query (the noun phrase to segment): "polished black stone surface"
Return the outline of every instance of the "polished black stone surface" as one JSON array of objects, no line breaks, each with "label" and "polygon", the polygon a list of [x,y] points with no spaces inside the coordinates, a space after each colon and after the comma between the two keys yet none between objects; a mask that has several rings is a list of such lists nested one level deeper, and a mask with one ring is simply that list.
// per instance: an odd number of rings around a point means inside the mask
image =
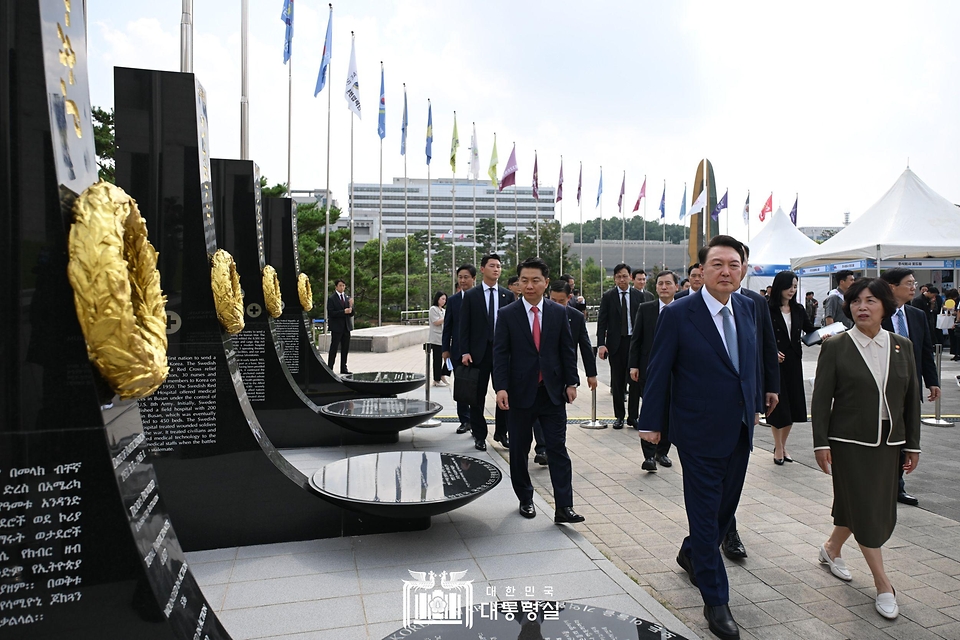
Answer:
[{"label": "polished black stone surface", "polygon": [[[407,523],[356,517],[325,502],[309,490],[307,477],[277,452],[250,405],[237,363],[237,342],[220,328],[211,293],[209,257],[218,249],[217,222],[212,190],[204,90],[192,74],[115,68],[116,170],[117,183],[136,199],[160,257],[161,285],[167,297],[170,379],[152,396],[139,404],[154,465],[185,550],[229,547],[404,529]],[[258,283],[241,283],[251,290]],[[419,523],[409,523],[409,528],[420,528]]]},{"label": "polished black stone surface", "polygon": [[[448,602],[464,601],[465,587],[445,589],[438,583],[428,588],[426,584],[411,587],[408,608],[411,620],[410,624],[386,636],[383,640],[402,638],[406,640],[501,640],[635,640],[685,640],[685,637],[668,630],[658,623],[587,603],[547,601],[512,601],[477,604],[457,609],[447,607]],[[417,605],[426,605],[427,611],[420,617]],[[415,596],[419,592],[431,595],[419,599]]]},{"label": "polished black stone surface", "polygon": [[341,380],[348,386],[356,390],[379,396],[396,395],[414,390],[422,386],[427,378],[422,373],[381,371],[382,372],[360,372],[341,375]]},{"label": "polished black stone surface", "polygon": [[491,463],[475,458],[456,454],[422,451],[393,451],[348,457],[326,465],[312,476],[309,484],[321,495],[347,509],[390,517],[427,517],[444,513],[468,504],[496,486],[502,478],[500,470]]},{"label": "polished black stone surface", "polygon": [[97,180],[86,69],[86,27],[81,4],[52,0],[0,0],[0,300],[5,316],[0,338],[0,591],[0,638],[41,640],[68,638],[99,640],[229,638],[199,588],[185,558],[157,476],[145,446],[141,421],[136,402],[120,402],[89,362],[67,276],[67,235],[72,219],[70,208],[77,194]]},{"label": "polished black stone surface", "polygon": [[422,400],[399,398],[368,398],[364,399],[337,402],[321,407],[321,411],[335,421],[347,428],[363,433],[394,433],[414,427],[438,413],[442,408],[441,404]]}]

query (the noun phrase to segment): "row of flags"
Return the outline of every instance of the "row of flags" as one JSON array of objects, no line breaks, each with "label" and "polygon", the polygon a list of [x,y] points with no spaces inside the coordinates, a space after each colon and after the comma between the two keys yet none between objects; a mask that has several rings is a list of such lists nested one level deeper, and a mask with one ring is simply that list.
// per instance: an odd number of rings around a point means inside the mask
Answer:
[{"label": "row of flags", "polygon": [[[501,177],[497,177],[498,159],[495,133],[488,174],[492,186],[496,186],[500,191],[509,186],[516,186],[516,174],[518,170],[515,144],[512,150]],[[361,104],[355,52],[355,42],[352,42],[344,96],[349,109],[361,120]],[[325,88],[332,51],[332,4],[331,6],[314,97]],[[284,65],[288,62],[292,54],[294,0],[284,0],[281,18],[286,26],[284,46]],[[384,70],[381,62],[381,80],[378,119],[378,135],[382,141],[386,134],[385,116],[386,112]],[[467,174],[475,179],[479,178],[480,165],[475,122],[471,137],[469,170]],[[428,115],[425,152],[428,167],[432,161],[433,131],[432,105],[428,98]],[[406,88],[404,83],[404,102],[401,129],[401,155],[405,155],[409,117]],[[460,144],[455,111],[450,153],[450,165],[456,175],[456,155]],[[706,191],[702,190],[690,207],[689,215],[703,212],[706,207]],[[711,212],[712,220],[718,220],[721,211],[728,210],[728,189]],[[538,159],[535,151],[532,187],[533,197],[539,201]],[[762,223],[772,211],[772,191],[759,214],[759,219]],[[559,203],[563,197],[563,162],[562,157],[555,202]],[[632,212],[638,212],[642,200],[646,197],[646,176]],[[624,174],[618,199],[618,209],[622,214],[626,187]],[[749,224],[750,195],[748,191],[743,210],[743,224]],[[681,221],[688,215],[685,184],[679,217]],[[601,166],[597,195],[596,206],[600,206],[603,189],[603,175]],[[665,219],[666,189],[665,184],[659,207],[661,221]],[[581,203],[582,187],[582,166],[581,162],[577,191],[577,203]],[[797,225],[797,199],[789,213],[792,224]]]}]

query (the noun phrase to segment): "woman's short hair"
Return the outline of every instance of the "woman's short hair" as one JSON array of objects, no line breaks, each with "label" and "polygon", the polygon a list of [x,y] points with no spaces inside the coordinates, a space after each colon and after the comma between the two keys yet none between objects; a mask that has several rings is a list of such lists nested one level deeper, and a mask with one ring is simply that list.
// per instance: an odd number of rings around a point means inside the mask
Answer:
[{"label": "woman's short hair", "polygon": [[433,299],[433,306],[439,306],[439,301],[442,296],[446,296],[446,294],[442,291],[437,291],[434,296]]},{"label": "woman's short hair", "polygon": [[854,318],[849,308],[853,302],[860,297],[864,290],[869,290],[871,294],[881,302],[884,308],[884,317],[890,317],[897,311],[897,305],[893,297],[889,284],[880,278],[858,278],[847,290],[844,297],[843,311],[850,318]]}]

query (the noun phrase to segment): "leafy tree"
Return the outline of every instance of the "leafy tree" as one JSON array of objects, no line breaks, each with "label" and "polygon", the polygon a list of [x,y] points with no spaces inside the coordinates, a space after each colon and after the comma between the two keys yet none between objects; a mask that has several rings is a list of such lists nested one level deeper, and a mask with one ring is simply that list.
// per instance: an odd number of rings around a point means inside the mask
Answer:
[{"label": "leafy tree", "polygon": [[[624,223],[621,217],[603,218],[603,234],[605,239],[620,239],[624,234]],[[644,225],[642,216],[634,216],[627,219],[625,232],[627,240],[642,240],[644,236]],[[591,243],[600,238],[600,218],[583,222],[583,243]],[[686,227],[681,224],[666,224],[666,240],[674,245],[683,243]],[[646,220],[646,240],[655,241],[663,239],[664,229],[659,220]],[[580,222],[566,224],[563,231],[574,234],[574,242],[579,242],[581,227]]]},{"label": "leafy tree", "polygon": [[94,105],[92,111],[95,151],[97,158],[99,179],[115,184],[115,118],[113,108],[108,112]]},{"label": "leafy tree", "polygon": [[260,177],[261,198],[269,198],[267,197],[275,198],[284,197],[287,192],[287,185],[284,183],[279,183],[271,187],[267,187],[268,181],[266,177],[262,176]]},{"label": "leafy tree", "polygon": [[497,243],[494,247],[494,219],[490,217],[485,217],[478,220],[477,226],[475,230],[475,240],[477,244],[477,251],[478,257],[485,254],[494,253],[502,253],[511,243],[513,238],[507,238],[507,233],[506,226],[498,221],[496,225],[497,233]]},{"label": "leafy tree", "polygon": [[[552,280],[560,276],[560,226],[558,222],[553,221],[540,224],[540,248],[539,255],[548,265]],[[510,242],[503,255],[505,264],[504,275],[508,277],[516,274],[516,265],[520,262],[529,257],[538,255],[536,239],[536,223],[531,223],[524,233],[520,234],[520,253],[518,261],[515,242]],[[563,243],[563,261],[567,269],[571,268],[569,257],[569,245]]]}]

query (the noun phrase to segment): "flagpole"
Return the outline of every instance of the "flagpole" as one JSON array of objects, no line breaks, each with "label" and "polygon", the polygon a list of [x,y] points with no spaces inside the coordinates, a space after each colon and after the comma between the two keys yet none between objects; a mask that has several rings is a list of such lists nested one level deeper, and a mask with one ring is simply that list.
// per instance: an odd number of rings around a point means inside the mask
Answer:
[{"label": "flagpole", "polygon": [[[514,179],[515,211],[515,236],[516,258],[516,264],[519,264],[520,260],[519,247],[519,236],[520,234],[518,212],[518,186],[515,177]],[[515,141],[513,144],[514,153],[515,151]],[[515,154],[511,156],[515,158]]]},{"label": "flagpole", "polygon": [[584,264],[583,259],[583,220],[582,197],[582,160],[580,163],[580,170],[578,182],[578,202],[580,218],[580,243],[581,247],[580,256],[580,278],[582,282],[581,286],[585,288],[585,282],[583,282],[583,268]]},{"label": "flagpole", "polygon": [[[667,268],[665,262],[665,230],[666,226],[665,217],[665,213],[666,207],[664,202],[664,208],[663,217],[661,218],[662,236],[662,263],[661,267],[665,270]],[[665,179],[664,181],[664,195],[665,193]]]},{"label": "flagpole", "polygon": [[[600,251],[600,257],[599,261],[600,265],[600,295],[602,298],[605,275],[603,264],[603,231],[602,220],[603,222],[602,213],[602,187],[599,194],[599,229]],[[600,166],[601,185],[602,186],[602,166]]]},{"label": "flagpole", "polygon": [[[494,194],[494,240],[493,253],[497,252],[499,248],[498,241],[498,199],[499,185],[495,185]],[[496,133],[494,133],[494,149],[496,146]]]},{"label": "flagpole", "polygon": [[350,151],[350,252],[350,295],[355,298],[355,224],[355,219],[354,210],[355,206],[354,197],[354,128],[355,114],[351,111]]},{"label": "flagpole", "polygon": [[[683,245],[687,245],[687,231],[688,219],[692,218],[692,212],[686,219],[682,220],[683,234]],[[686,182],[684,182],[684,200],[685,202],[686,190]]]},{"label": "flagpole", "polygon": [[[535,199],[535,218],[536,240],[536,255],[540,257],[540,240],[539,217],[539,185],[535,183],[538,182],[535,175],[533,190],[537,191],[537,196]],[[535,148],[535,168],[536,166],[537,152]],[[518,256],[518,262],[519,260],[519,254]]]},{"label": "flagpole", "polygon": [[[560,205],[560,212],[557,220],[559,228],[558,230],[559,244],[559,274],[563,274],[563,238],[562,240],[563,232],[562,222],[563,208],[563,201],[561,198]],[[562,173],[563,159],[561,154],[561,177]],[[558,189],[562,189],[562,182],[558,185]]]},{"label": "flagpole", "polygon": [[[452,167],[452,200],[451,223],[451,257],[452,281],[456,283],[456,260],[455,255],[456,233],[455,223],[456,191],[456,179],[455,168]],[[456,113],[454,110],[454,123],[456,123]],[[458,136],[457,138],[457,145],[458,143]],[[455,149],[453,153],[455,154]]]},{"label": "flagpole", "polygon": [[383,233],[382,229],[383,221],[383,137],[380,140],[380,163],[379,170],[380,180],[379,203],[378,234],[379,255],[378,288],[378,326],[382,326],[383,284]]},{"label": "flagpole", "polygon": [[[643,213],[643,248],[642,252],[643,258],[643,263],[642,267],[646,270],[646,214],[647,198],[644,192]],[[644,185],[645,185],[647,177],[645,173],[644,178]]]},{"label": "flagpole", "polygon": [[625,215],[623,212],[623,198],[625,194],[625,169],[623,175],[623,179],[620,200],[619,209],[621,214],[622,222],[621,256],[621,263],[625,263]]},{"label": "flagpole", "polygon": [[292,121],[292,55],[288,62],[288,133],[287,166],[287,197],[292,197],[291,186],[291,175]]},{"label": "flagpole", "polygon": [[[331,124],[332,86],[328,91],[328,115],[326,169],[326,181],[325,208],[326,212],[325,229],[325,266],[324,289],[324,331],[329,333],[329,323],[328,306],[326,303],[329,293],[329,269],[330,247],[329,243],[330,225],[330,165],[331,143]],[[330,9],[332,13],[332,3]]]},{"label": "flagpole", "polygon": [[[478,174],[478,166],[472,167],[474,177],[473,186],[473,264],[476,265],[477,261],[477,256],[476,252],[477,246],[477,221],[476,198],[476,190]],[[479,155],[476,146],[477,142],[476,137],[475,122],[473,122],[473,140],[474,148],[471,152],[471,163],[476,165],[479,161]]]},{"label": "flagpole", "polygon": [[[727,203],[728,205],[727,210],[727,214],[725,218],[725,235],[729,235],[729,203]],[[726,192],[728,195],[728,189],[727,187]]]},{"label": "flagpole", "polygon": [[242,160],[249,160],[249,123],[248,78],[247,47],[248,35],[248,0],[241,0],[241,88],[240,111],[241,118],[240,147],[240,155]]}]

